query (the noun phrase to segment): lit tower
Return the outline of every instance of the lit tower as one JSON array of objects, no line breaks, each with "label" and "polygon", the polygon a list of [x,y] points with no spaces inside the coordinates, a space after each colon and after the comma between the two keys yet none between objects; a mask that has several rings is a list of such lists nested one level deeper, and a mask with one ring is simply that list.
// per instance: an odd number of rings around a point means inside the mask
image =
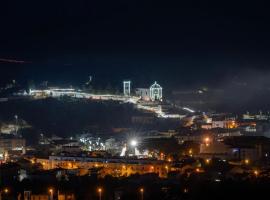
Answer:
[{"label": "lit tower", "polygon": [[124,96],[130,96],[131,90],[131,81],[123,81],[123,92]]},{"label": "lit tower", "polygon": [[162,88],[159,84],[158,85],[156,81],[150,88],[150,99],[153,101],[162,101],[163,94],[162,93]]}]

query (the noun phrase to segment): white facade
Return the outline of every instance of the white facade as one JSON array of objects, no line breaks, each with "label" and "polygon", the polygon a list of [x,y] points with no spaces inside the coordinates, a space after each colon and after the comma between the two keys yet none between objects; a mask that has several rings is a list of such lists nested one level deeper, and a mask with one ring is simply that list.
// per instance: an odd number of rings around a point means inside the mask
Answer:
[{"label": "white facade", "polygon": [[261,121],[268,120],[269,118],[269,114],[263,114],[260,110],[259,114],[253,115],[252,115],[248,112],[245,114],[243,114],[243,119],[246,120],[263,120]]},{"label": "white facade", "polygon": [[156,81],[150,88],[150,99],[153,101],[162,101],[163,94],[162,93],[162,88],[159,84],[158,85]]},{"label": "white facade", "polygon": [[213,121],[212,124],[212,128],[225,128],[226,122],[224,121]]},{"label": "white facade", "polygon": [[137,88],[135,92],[137,96],[141,97],[142,100],[146,101],[150,101],[150,90],[147,88]]}]

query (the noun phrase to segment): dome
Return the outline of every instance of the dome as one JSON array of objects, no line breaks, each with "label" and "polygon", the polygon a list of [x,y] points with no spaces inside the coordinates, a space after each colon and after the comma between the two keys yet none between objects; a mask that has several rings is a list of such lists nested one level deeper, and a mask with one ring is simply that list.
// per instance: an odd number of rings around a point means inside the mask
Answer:
[{"label": "dome", "polygon": [[155,82],[150,88],[155,89],[155,88],[158,89],[162,88],[156,81]]}]

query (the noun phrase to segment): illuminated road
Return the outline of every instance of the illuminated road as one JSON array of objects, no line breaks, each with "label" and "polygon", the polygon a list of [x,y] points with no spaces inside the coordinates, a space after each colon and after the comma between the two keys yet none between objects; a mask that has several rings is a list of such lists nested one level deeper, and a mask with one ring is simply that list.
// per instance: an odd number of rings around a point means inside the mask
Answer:
[{"label": "illuminated road", "polygon": [[[84,99],[97,100],[105,101],[109,100],[122,102],[127,103],[131,103],[135,105],[137,109],[145,110],[151,112],[156,113],[157,117],[164,118],[176,118],[180,119],[184,117],[178,114],[169,114],[162,111],[162,106],[158,104],[144,104],[141,100],[140,102],[141,97],[131,96],[118,95],[106,94],[93,94],[84,92],[80,90],[77,90],[69,88],[66,89],[62,88],[51,88],[53,89],[37,90],[30,90],[28,95],[38,98],[39,97],[51,97],[58,98],[63,96],[67,96],[75,98],[80,98]],[[188,108],[181,108],[191,113],[195,112],[194,111]]]}]

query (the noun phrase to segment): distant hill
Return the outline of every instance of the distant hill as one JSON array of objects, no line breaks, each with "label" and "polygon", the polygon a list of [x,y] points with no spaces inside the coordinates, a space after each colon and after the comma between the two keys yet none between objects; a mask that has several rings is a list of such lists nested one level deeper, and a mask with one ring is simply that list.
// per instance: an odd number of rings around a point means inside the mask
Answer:
[{"label": "distant hill", "polygon": [[73,135],[76,133],[80,133],[85,130],[92,131],[107,131],[114,127],[126,127],[131,125],[131,116],[139,111],[134,109],[132,105],[126,104],[120,104],[116,102],[96,102],[88,100],[58,99],[50,99],[36,100],[20,100],[4,102],[0,103],[0,120],[5,121],[12,121],[15,115],[17,115],[29,123],[35,128],[42,132],[49,135],[54,134],[62,136]]}]

